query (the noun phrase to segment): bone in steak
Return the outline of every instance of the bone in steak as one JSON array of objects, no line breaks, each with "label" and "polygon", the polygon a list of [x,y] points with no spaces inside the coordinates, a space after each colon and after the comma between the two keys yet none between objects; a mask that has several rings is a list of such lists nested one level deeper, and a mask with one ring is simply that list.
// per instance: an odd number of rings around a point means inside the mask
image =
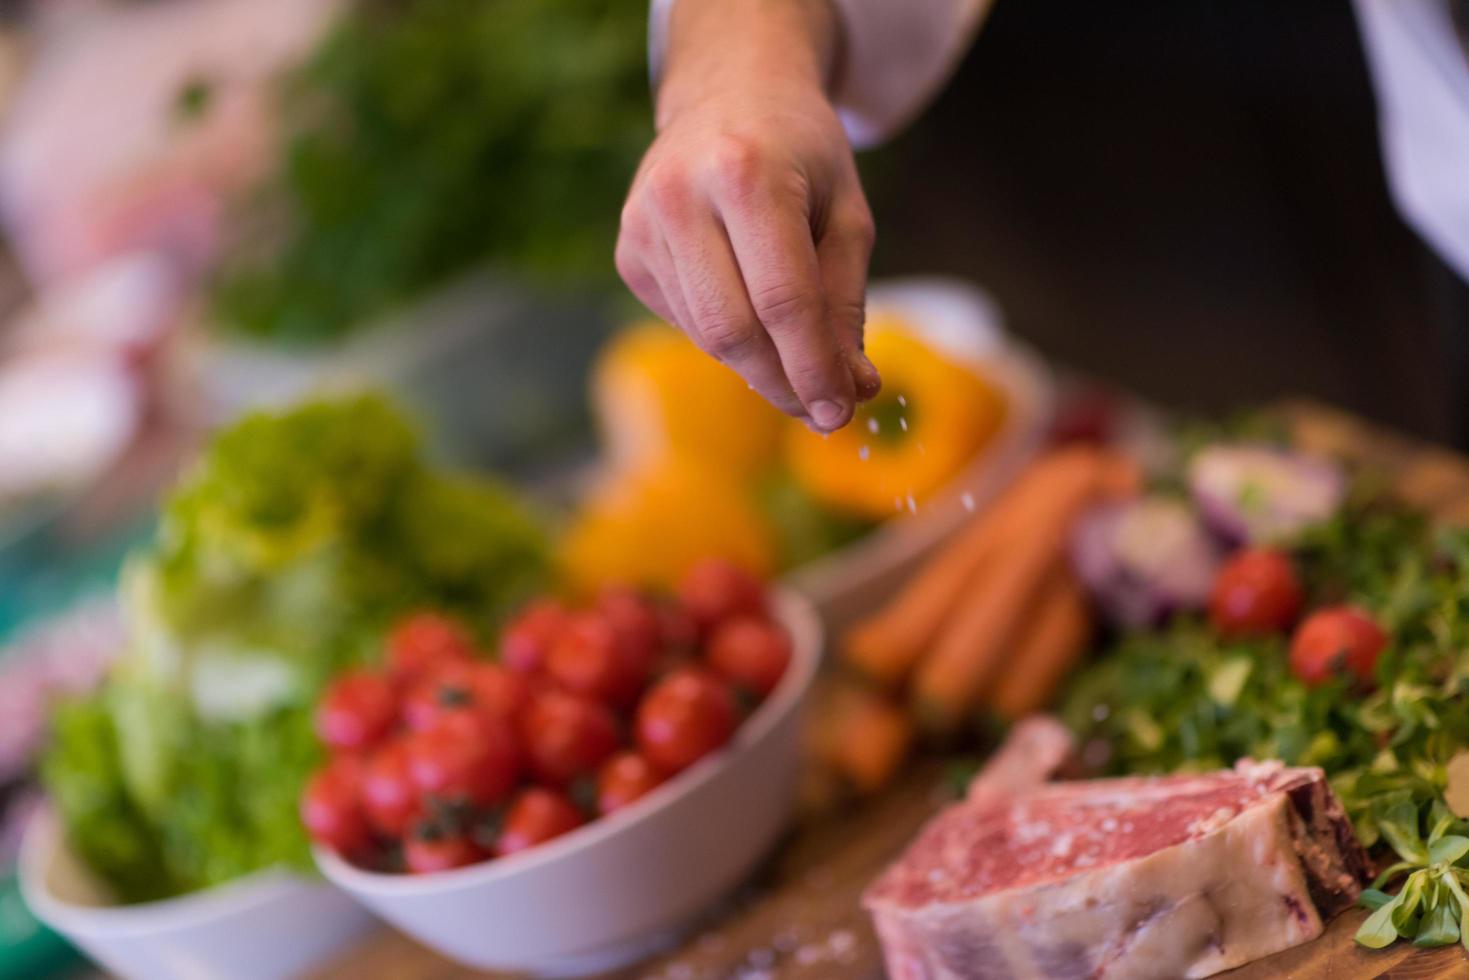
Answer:
[{"label": "bone in steak", "polygon": [[1232,770],[1196,775],[1043,783],[1049,772],[1040,770],[1028,784],[1016,774],[1016,758],[1037,754],[1047,769],[1055,769],[1057,739],[1035,729],[1046,721],[1016,734],[1039,753],[1001,750],[996,767],[983,773],[967,799],[933,818],[904,856],[870,887],[863,901],[874,917],[892,980],[1045,980],[1205,977],[1312,939],[1331,916],[1355,903],[1369,867],[1349,821],[1318,768],[1288,768],[1279,763],[1243,761]]}]

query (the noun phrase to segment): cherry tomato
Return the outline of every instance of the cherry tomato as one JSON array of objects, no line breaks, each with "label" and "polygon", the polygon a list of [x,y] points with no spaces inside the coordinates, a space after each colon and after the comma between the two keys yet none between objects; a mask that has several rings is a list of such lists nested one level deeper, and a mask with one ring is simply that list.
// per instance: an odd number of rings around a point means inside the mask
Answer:
[{"label": "cherry tomato", "polygon": [[482,861],[490,856],[470,838],[463,835],[430,833],[412,835],[405,840],[403,846],[404,861],[409,873],[424,874],[454,869]]},{"label": "cherry tomato", "polygon": [[500,640],[500,661],[514,672],[525,674],[536,673],[542,669],[551,648],[567,617],[566,610],[554,600],[544,599],[530,603],[505,627]]},{"label": "cherry tomato", "polygon": [[302,822],[313,840],[345,856],[361,854],[372,846],[372,836],[360,797],[361,771],[360,761],[344,757],[334,760],[310,778],[304,789],[300,809]]},{"label": "cherry tomato", "polygon": [[657,611],[660,621],[660,631],[662,643],[665,651],[676,655],[688,653],[696,646],[699,638],[699,627],[686,607],[676,599],[670,599],[657,604]]},{"label": "cherry tomato", "polygon": [[413,779],[409,764],[408,745],[400,738],[381,746],[367,762],[363,776],[361,794],[368,821],[377,832],[385,837],[402,838],[423,812],[422,795]]},{"label": "cherry tomato", "polygon": [[596,608],[611,624],[628,657],[637,663],[652,664],[656,659],[663,641],[663,624],[657,607],[650,599],[629,588],[610,587],[603,590],[597,599]]},{"label": "cherry tomato", "polygon": [[662,782],[662,776],[647,759],[633,751],[624,751],[614,756],[605,763],[599,773],[597,783],[597,811],[604,815],[622,808],[650,791]]},{"label": "cherry tomato", "polygon": [[387,654],[390,675],[400,682],[411,683],[448,661],[471,659],[474,655],[474,641],[466,630],[456,621],[437,613],[425,612],[412,615],[399,622],[389,636]]},{"label": "cherry tomato", "polygon": [[625,705],[636,699],[651,672],[654,647],[635,646],[641,640],[630,640],[621,635],[609,617],[599,612],[582,612],[571,616],[552,647],[546,665],[548,675],[565,690],[616,706]]},{"label": "cherry tomato", "polygon": [[315,728],[319,739],[333,750],[354,751],[369,748],[387,735],[396,721],[398,710],[396,693],[388,680],[380,674],[363,670],[345,673],[332,682],[318,704],[315,715]]},{"label": "cherry tomato", "polygon": [[474,709],[443,713],[429,728],[409,736],[407,742],[407,763],[412,780],[422,794],[435,800],[463,800],[480,807],[491,806],[506,797],[515,784],[521,767],[519,747],[510,722]]},{"label": "cherry tomato", "polygon": [[532,787],[525,790],[515,799],[506,815],[502,830],[496,844],[496,854],[503,856],[523,851],[575,829],[583,823],[583,815],[564,795],[541,787]]},{"label": "cherry tomato", "polygon": [[540,780],[562,787],[583,775],[589,774],[618,749],[619,739],[615,717],[607,706],[591,699],[553,689],[535,696],[522,718],[522,732],[531,767]]},{"label": "cherry tomato", "polygon": [[723,559],[705,559],[691,566],[679,582],[677,594],[700,629],[706,632],[719,622],[737,614],[761,615],[765,612],[766,604],[764,587],[757,578],[741,568]]},{"label": "cherry tomato", "polygon": [[470,707],[513,721],[523,709],[530,696],[529,685],[524,677],[494,663],[454,661],[442,666],[413,686],[404,700],[402,712],[405,723],[411,730],[420,731],[432,726],[436,719],[445,712]]},{"label": "cherry tomato", "polygon": [[653,764],[666,773],[678,772],[727,742],[737,726],[737,712],[734,698],[727,684],[712,674],[699,668],[685,667],[667,676],[651,689],[639,706],[636,719],[636,735],[639,748]]},{"label": "cherry tomato", "polygon": [[786,670],[792,656],[791,641],[783,628],[763,618],[741,615],[726,620],[715,628],[710,640],[706,656],[711,667],[734,684],[762,698],[768,695],[777,685]]},{"label": "cherry tomato", "polygon": [[1293,673],[1308,685],[1317,685],[1344,673],[1364,684],[1373,684],[1376,662],[1389,637],[1368,614],[1352,606],[1339,606],[1319,610],[1307,617],[1296,630],[1290,649],[1290,662]]},{"label": "cherry tomato", "polygon": [[1226,562],[1216,576],[1209,602],[1209,617],[1214,628],[1221,636],[1234,637],[1267,635],[1287,630],[1299,614],[1304,601],[1304,594],[1289,556],[1273,549],[1255,548],[1240,551]]}]

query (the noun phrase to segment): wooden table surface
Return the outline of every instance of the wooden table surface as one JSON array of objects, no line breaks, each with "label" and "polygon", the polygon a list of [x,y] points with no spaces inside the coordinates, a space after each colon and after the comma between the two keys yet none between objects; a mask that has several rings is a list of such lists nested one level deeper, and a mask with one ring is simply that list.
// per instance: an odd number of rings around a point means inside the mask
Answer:
[{"label": "wooden table surface", "polygon": [[[734,980],[881,980],[881,951],[857,900],[863,887],[902,849],[924,821],[946,800],[941,762],[930,760],[916,763],[896,785],[877,798],[851,806],[824,820],[795,827],[751,884],[691,931],[681,946],[617,975],[617,980]],[[1279,408],[1299,444],[1383,469],[1402,496],[1451,522],[1469,522],[1469,460],[1366,425],[1341,413],[1312,404],[1288,403]],[[1415,978],[1439,977],[1469,980],[1469,959],[1459,946],[1423,952],[1403,943],[1381,952],[1358,947],[1351,939],[1365,913],[1355,910],[1339,917],[1319,939],[1226,974],[1231,980]],[[387,928],[367,938],[320,974],[321,980],[445,980],[484,975],[457,966]]]}]

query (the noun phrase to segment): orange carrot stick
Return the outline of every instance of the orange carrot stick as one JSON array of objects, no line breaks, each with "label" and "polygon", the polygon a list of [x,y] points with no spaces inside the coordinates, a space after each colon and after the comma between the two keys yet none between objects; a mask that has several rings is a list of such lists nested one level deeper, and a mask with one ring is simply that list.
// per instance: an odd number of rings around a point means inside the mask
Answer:
[{"label": "orange carrot stick", "polygon": [[862,794],[873,794],[890,783],[907,757],[914,735],[912,720],[901,708],[876,692],[853,687],[839,691],[838,702],[830,708],[834,713],[826,738],[828,761],[848,784]]},{"label": "orange carrot stick", "polygon": [[1105,492],[1131,487],[1136,471],[1122,458],[1105,453],[1091,472],[1092,479],[1075,481],[1037,500],[1036,506],[1014,517],[1005,539],[1010,543],[1002,559],[986,576],[968,583],[954,612],[931,649],[920,661],[914,680],[913,700],[922,723],[940,731],[953,727],[975,706],[996,680],[1007,651],[1020,635],[1020,626],[1033,608],[1045,582],[1065,567],[1064,549],[1072,526],[1079,515]]},{"label": "orange carrot stick", "polygon": [[884,685],[894,686],[902,682],[935,639],[969,582],[980,573],[987,561],[1001,552],[1005,537],[1016,527],[1035,522],[1030,515],[1065,509],[1062,502],[1090,494],[1099,483],[1117,483],[1116,466],[1091,447],[1069,447],[1049,453],[1032,464],[993,506],[970,523],[914,576],[889,604],[875,614],[855,624],[845,635],[841,650],[846,660],[862,673]]},{"label": "orange carrot stick", "polygon": [[1002,717],[1015,721],[1048,705],[1066,675],[1082,654],[1091,632],[1090,612],[1084,592],[1074,576],[1068,572],[1057,577],[1040,597],[1031,620],[1025,625],[993,693],[991,704]]}]

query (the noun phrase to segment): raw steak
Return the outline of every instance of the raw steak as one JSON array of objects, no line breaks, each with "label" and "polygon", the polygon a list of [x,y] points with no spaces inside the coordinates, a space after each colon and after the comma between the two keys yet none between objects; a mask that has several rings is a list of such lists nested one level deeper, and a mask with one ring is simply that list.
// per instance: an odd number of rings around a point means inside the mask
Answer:
[{"label": "raw steak", "polygon": [[[1057,741],[1033,725],[1023,736],[1028,751],[1004,750],[963,801],[935,817],[895,865],[870,887],[863,902],[874,916],[892,980],[997,980],[1013,978],[1192,978],[1208,976],[1316,937],[1331,916],[1355,903],[1369,867],[1348,820],[1319,769],[1288,768],[1279,763],[1243,761],[1231,770],[1200,775],[1041,783],[1058,764]],[[1027,785],[1015,763],[1028,754],[1044,766]]]}]

